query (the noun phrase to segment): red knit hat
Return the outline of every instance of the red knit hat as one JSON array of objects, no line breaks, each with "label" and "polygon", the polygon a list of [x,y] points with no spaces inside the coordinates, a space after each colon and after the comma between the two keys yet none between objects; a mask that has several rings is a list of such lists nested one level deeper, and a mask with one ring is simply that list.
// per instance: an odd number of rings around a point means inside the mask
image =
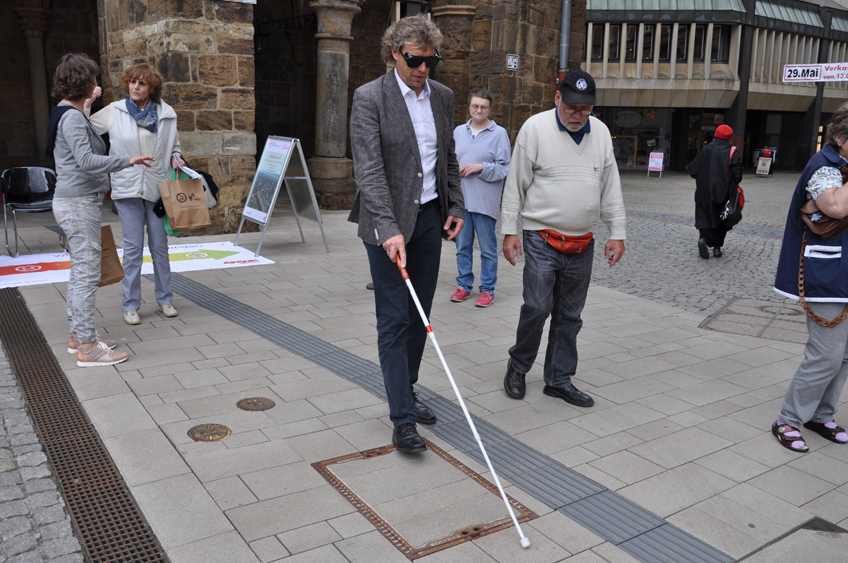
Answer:
[{"label": "red knit hat", "polygon": [[729,140],[733,134],[733,131],[731,127],[725,124],[718,126],[715,132],[715,138],[727,139]]}]

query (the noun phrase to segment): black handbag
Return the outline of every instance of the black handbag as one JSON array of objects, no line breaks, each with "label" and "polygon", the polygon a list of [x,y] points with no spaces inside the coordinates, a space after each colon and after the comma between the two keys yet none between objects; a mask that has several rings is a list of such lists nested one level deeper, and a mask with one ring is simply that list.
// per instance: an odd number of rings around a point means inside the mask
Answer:
[{"label": "black handbag", "polygon": [[[741,221],[742,217],[742,212],[744,205],[744,192],[740,186],[736,186],[735,190],[732,193],[719,216],[719,220],[722,227],[730,229]],[[729,168],[730,162],[735,151],[735,146],[731,148],[728,164]]]}]

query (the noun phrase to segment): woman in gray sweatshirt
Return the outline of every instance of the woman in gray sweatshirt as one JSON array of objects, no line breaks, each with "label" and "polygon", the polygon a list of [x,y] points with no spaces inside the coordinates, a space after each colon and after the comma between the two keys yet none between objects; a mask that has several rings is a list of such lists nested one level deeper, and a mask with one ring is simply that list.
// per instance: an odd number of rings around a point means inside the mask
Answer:
[{"label": "woman in gray sweatshirt", "polygon": [[138,164],[149,166],[148,162],[154,159],[150,156],[105,156],[106,144],[82,112],[92,101],[99,67],[89,56],[78,53],[70,53],[63,56],[54,74],[53,96],[61,99],[57,107],[52,110],[47,142],[47,153],[54,158],[57,176],[57,182],[53,202],[53,214],[67,237],[71,263],[67,295],[67,309],[70,327],[68,352],[77,354],[77,365],[81,367],[112,365],[125,361],[128,354],[114,351],[115,341],[99,339],[95,327],[95,293],[100,280],[101,250],[101,211],[104,195],[109,186],[108,174]]}]

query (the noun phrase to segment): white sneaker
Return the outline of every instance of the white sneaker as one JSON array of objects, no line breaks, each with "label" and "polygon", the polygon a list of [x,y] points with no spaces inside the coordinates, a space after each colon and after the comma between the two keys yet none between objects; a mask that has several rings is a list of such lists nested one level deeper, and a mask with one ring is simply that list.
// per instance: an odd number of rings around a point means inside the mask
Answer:
[{"label": "white sneaker", "polygon": [[133,325],[137,325],[141,324],[141,320],[138,311],[125,311],[123,314],[123,318],[126,324]]},{"label": "white sneaker", "polygon": [[177,309],[171,304],[166,304],[164,305],[159,305],[158,309],[162,312],[165,317],[177,317],[178,313]]},{"label": "white sneaker", "polygon": [[89,351],[85,352],[80,348],[77,353],[77,366],[82,367],[109,366],[126,361],[128,355],[124,352],[119,352],[111,350],[103,341],[98,341],[96,345]]}]

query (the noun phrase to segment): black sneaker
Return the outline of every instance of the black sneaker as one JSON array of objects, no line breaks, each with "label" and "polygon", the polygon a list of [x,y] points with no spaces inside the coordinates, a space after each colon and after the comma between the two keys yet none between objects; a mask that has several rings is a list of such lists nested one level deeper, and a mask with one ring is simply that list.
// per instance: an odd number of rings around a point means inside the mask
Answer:
[{"label": "black sneaker", "polygon": [[709,259],[709,250],[707,245],[703,239],[699,239],[698,243],[698,247],[699,253],[701,258],[705,259]]},{"label": "black sneaker", "polygon": [[398,452],[407,453],[417,453],[426,451],[427,447],[423,439],[418,433],[415,423],[404,423],[394,428],[392,441]]}]

